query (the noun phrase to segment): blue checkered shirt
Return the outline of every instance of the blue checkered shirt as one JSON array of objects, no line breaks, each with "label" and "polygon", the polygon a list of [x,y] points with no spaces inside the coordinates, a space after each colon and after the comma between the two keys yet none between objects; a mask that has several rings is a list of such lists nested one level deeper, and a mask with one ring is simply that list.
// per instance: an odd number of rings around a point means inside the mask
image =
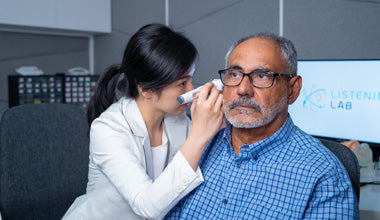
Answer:
[{"label": "blue checkered shirt", "polygon": [[359,219],[358,203],[346,170],[336,157],[316,139],[308,135],[294,125],[289,115],[287,120],[281,128],[273,135],[259,142],[241,146],[240,156],[234,152],[231,145],[231,124],[220,131],[213,139],[207,147],[200,161],[200,167],[204,176],[205,182],[179,202],[167,215],[165,219],[280,219]]}]

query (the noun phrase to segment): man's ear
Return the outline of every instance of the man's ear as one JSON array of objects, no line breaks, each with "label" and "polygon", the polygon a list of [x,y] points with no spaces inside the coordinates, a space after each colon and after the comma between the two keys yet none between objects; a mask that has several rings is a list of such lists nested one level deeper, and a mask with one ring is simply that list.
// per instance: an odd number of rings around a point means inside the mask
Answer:
[{"label": "man's ear", "polygon": [[298,97],[301,89],[302,87],[302,77],[298,75],[293,77],[289,80],[289,86],[288,103],[289,105],[294,103]]},{"label": "man's ear", "polygon": [[153,95],[153,94],[152,90],[143,88],[139,85],[137,87],[140,95],[144,98],[147,99],[151,99]]}]

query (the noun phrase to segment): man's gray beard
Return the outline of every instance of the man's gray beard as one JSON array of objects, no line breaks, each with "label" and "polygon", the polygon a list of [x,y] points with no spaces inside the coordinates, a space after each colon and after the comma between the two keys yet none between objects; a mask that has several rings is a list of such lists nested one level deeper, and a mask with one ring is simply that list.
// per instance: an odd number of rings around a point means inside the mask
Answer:
[{"label": "man's gray beard", "polygon": [[[223,108],[225,116],[228,122],[233,126],[237,128],[256,128],[264,126],[268,124],[273,121],[276,116],[287,106],[287,95],[284,95],[280,102],[269,107],[264,109],[262,105],[253,101],[247,97],[240,97],[232,102],[228,105],[227,107],[223,101]],[[247,115],[252,114],[255,110],[263,116],[259,118],[254,118],[248,117],[242,120],[237,119],[229,114],[232,110],[237,114]],[[251,106],[254,110],[233,110],[233,108],[238,104],[243,104]]]}]

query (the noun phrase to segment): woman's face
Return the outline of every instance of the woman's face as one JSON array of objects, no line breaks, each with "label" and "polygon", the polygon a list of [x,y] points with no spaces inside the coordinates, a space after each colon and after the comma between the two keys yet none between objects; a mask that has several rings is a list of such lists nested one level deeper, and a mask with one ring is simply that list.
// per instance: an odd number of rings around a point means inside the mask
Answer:
[{"label": "woman's face", "polygon": [[156,108],[161,111],[168,114],[173,115],[179,115],[183,113],[184,112],[187,105],[179,105],[177,102],[177,97],[185,93],[194,89],[194,88],[191,81],[192,77],[192,76],[189,72],[185,74],[179,79],[165,87],[161,90],[161,93],[155,93],[153,102]]}]

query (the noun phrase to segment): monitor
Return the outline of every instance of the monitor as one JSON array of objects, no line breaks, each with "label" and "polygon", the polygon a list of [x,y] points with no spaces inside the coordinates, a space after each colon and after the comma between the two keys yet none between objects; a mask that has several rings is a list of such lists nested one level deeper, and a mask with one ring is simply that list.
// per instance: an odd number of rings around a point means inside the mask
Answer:
[{"label": "monitor", "polygon": [[380,147],[380,60],[300,60],[298,63],[298,74],[302,76],[303,82],[302,88],[299,96],[295,103],[289,106],[289,112],[295,124],[303,130],[312,135],[342,140],[356,140],[369,143]]}]

